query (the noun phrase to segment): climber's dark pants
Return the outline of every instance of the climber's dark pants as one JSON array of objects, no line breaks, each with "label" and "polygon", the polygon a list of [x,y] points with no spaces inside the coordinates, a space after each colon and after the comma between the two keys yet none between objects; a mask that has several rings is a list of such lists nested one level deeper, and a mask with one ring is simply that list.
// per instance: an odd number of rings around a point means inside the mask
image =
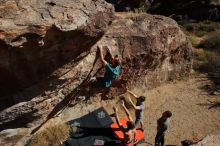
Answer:
[{"label": "climber's dark pants", "polygon": [[103,79],[105,77],[93,77],[91,80],[92,87],[95,88],[104,88],[104,84]]},{"label": "climber's dark pants", "polygon": [[162,134],[158,132],[155,138],[155,146],[163,146],[164,144],[164,138],[165,134],[163,132]]}]

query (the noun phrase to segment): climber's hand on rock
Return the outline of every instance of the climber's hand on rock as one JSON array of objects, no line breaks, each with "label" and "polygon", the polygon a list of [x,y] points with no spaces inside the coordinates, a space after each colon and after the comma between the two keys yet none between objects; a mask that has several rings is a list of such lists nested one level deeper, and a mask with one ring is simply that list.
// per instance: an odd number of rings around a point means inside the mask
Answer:
[{"label": "climber's hand on rock", "polygon": [[128,98],[131,103],[132,101],[130,97],[129,96]]},{"label": "climber's hand on rock", "polygon": [[121,103],[124,108],[125,106],[124,100],[121,100]]},{"label": "climber's hand on rock", "polygon": [[97,46],[98,51],[102,52],[102,46],[100,45]]},{"label": "climber's hand on rock", "polygon": [[111,54],[112,53],[111,49],[107,46],[106,47],[107,51]]},{"label": "climber's hand on rock", "polygon": [[118,111],[118,109],[114,106],[113,105],[113,109],[116,114]]}]

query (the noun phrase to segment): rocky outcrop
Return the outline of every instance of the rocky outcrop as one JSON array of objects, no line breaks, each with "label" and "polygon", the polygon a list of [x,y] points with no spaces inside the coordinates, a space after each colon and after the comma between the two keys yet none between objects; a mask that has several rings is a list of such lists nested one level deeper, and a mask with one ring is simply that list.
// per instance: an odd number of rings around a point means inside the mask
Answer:
[{"label": "rocky outcrop", "polygon": [[38,82],[48,77],[54,70],[71,61],[76,61],[89,52],[90,47],[100,39],[109,24],[111,23],[113,15],[113,7],[102,0],[73,0],[75,1],[67,0],[43,0],[39,1],[33,0],[1,0],[0,3],[0,96],[6,95],[13,92]]},{"label": "rocky outcrop", "polygon": [[29,130],[28,128],[18,128],[16,129],[10,129],[4,130],[0,132],[0,145],[3,146],[10,146],[14,145],[18,146],[20,145],[24,145],[24,143],[20,144],[18,144],[16,143],[26,135],[28,134]]},{"label": "rocky outcrop", "polygon": [[169,18],[157,15],[125,13],[118,13],[117,18],[112,24],[104,36],[97,44],[107,45],[111,46],[116,54],[119,53],[123,59],[123,72],[120,78],[125,81],[129,86],[143,88],[143,89],[150,88],[154,87],[168,80],[187,77],[191,69],[192,53],[192,49],[191,45],[184,34],[178,26],[176,22]]},{"label": "rocky outcrop", "polygon": [[174,20],[161,16],[145,14],[139,14],[125,13],[117,14],[113,22],[113,10],[112,6],[101,0],[94,1],[90,0],[76,1],[64,0],[60,1],[56,0],[29,1],[29,0],[18,1],[1,1],[0,10],[0,76],[1,94],[4,95],[20,89],[23,89],[16,93],[8,96],[1,97],[0,108],[0,130],[22,127],[35,127],[34,131],[36,131],[42,123],[57,115],[68,105],[73,105],[82,99],[88,99],[101,94],[91,93],[91,89],[83,88],[84,82],[91,76],[95,76],[102,75],[103,71],[97,57],[96,46],[99,44],[110,46],[114,54],[118,54],[122,59],[122,72],[119,78],[115,81],[110,89],[97,91],[105,96],[112,97],[123,92],[125,86],[149,89],[161,84],[169,80],[187,77],[191,69],[192,53],[192,48],[189,42]]},{"label": "rocky outcrop", "polygon": [[[174,20],[161,16],[145,14],[122,13],[116,15],[116,19],[112,23],[105,34],[93,47],[89,48],[90,52],[88,53],[81,53],[85,56],[80,56],[53,72],[49,79],[43,81],[33,86],[31,86],[18,93],[6,98],[9,103],[12,102],[16,105],[9,108],[2,106],[4,110],[0,114],[0,130],[11,128],[15,128],[23,126],[29,127],[33,127],[55,116],[67,106],[65,105],[73,105],[82,99],[92,98],[92,96],[100,96],[95,93],[90,93],[91,89],[83,88],[81,86],[88,76],[95,76],[102,75],[102,70],[99,62],[97,59],[96,46],[100,44],[104,46],[110,46],[112,49],[114,54],[118,54],[122,59],[122,72],[120,76],[113,84],[111,88],[106,91],[99,90],[98,92],[111,97],[124,92],[125,86],[141,88],[146,90],[154,87],[169,80],[187,77],[191,69],[192,53],[192,48],[189,42]],[[56,44],[65,46],[67,42],[62,42],[60,39],[60,44]],[[79,43],[83,42],[78,38]],[[25,72],[30,70],[21,70]],[[2,102],[6,106],[6,102]]]},{"label": "rocky outcrop", "polygon": [[207,136],[201,141],[196,144],[192,145],[193,146],[219,146],[220,142],[220,135],[209,135]]}]

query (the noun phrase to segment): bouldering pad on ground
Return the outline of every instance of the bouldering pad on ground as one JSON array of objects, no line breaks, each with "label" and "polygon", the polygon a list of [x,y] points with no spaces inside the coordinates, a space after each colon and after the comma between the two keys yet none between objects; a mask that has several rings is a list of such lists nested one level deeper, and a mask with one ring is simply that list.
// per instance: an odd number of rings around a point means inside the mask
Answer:
[{"label": "bouldering pad on ground", "polygon": [[[115,134],[119,139],[123,139],[124,137],[123,133],[122,132],[119,128],[118,124],[116,123],[112,123],[114,124],[110,124],[112,125],[110,126],[113,130]],[[143,134],[142,130],[138,129],[136,129],[136,137],[137,143],[143,140],[144,138],[144,132]],[[121,119],[120,120],[121,123],[125,128],[127,124],[126,124],[128,120],[128,118],[126,117]]]}]

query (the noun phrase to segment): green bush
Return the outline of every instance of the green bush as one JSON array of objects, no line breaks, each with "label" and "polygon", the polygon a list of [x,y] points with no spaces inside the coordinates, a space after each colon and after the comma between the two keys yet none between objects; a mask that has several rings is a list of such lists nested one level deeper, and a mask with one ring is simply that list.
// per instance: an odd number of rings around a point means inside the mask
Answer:
[{"label": "green bush", "polygon": [[220,70],[220,53],[218,52],[209,51],[205,51],[205,59],[206,59],[203,65],[203,68],[204,66],[207,70],[208,68],[208,71],[213,72],[219,72]]},{"label": "green bush", "polygon": [[208,32],[197,30],[196,30],[194,34],[198,37],[202,37]]},{"label": "green bush", "polygon": [[191,42],[193,47],[198,47],[199,43],[199,41],[197,37],[192,34],[187,34],[188,37]]},{"label": "green bush", "polygon": [[199,47],[201,47],[205,49],[219,51],[220,53],[220,32],[216,32],[212,33],[209,35],[202,41],[201,42],[199,45]]},{"label": "green bush", "polygon": [[220,52],[205,50],[201,51],[203,50],[198,50],[194,52],[195,56],[194,69],[199,70],[205,72],[220,72]]},{"label": "green bush", "polygon": [[135,8],[134,11],[136,13],[140,13],[147,12],[148,8],[149,10],[150,4],[149,4],[145,2],[140,2],[138,8]]},{"label": "green bush", "polygon": [[189,25],[185,25],[185,27],[186,31],[193,32],[194,32],[194,28],[195,29],[193,24],[187,24]]},{"label": "green bush", "polygon": [[186,29],[185,30],[192,33],[198,37],[202,37],[207,34],[211,32],[213,32],[220,28],[220,24],[216,22],[210,21],[195,22],[191,22],[188,20],[184,20],[177,22]]}]

